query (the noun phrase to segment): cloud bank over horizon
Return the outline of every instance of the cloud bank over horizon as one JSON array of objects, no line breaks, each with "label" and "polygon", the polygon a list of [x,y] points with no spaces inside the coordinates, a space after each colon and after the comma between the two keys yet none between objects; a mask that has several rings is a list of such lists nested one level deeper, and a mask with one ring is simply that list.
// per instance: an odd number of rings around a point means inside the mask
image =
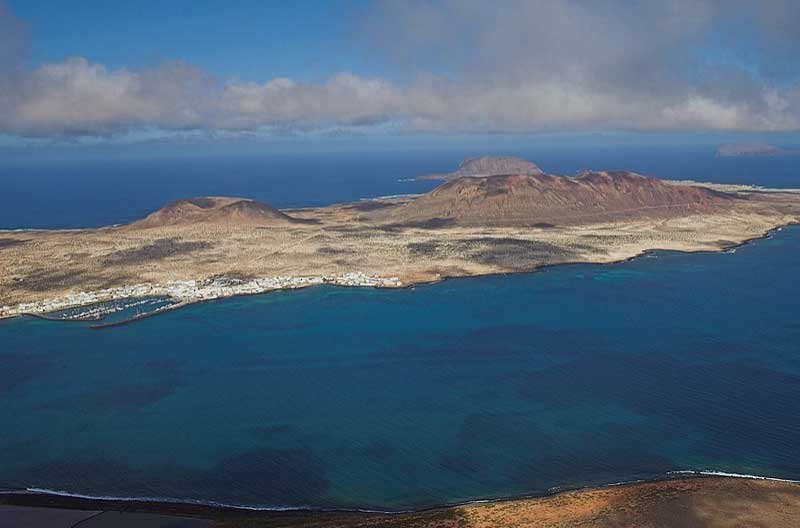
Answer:
[{"label": "cloud bank over horizon", "polygon": [[24,64],[26,34],[23,22],[0,3],[0,134],[36,138],[102,137],[142,129],[247,132],[263,129],[301,130],[388,127],[399,133],[521,133],[554,130],[590,130],[776,132],[800,130],[800,71],[795,60],[800,48],[800,4],[789,0],[741,1],[646,2],[508,1],[500,6],[472,0],[444,0],[439,2],[377,3],[363,16],[360,42],[401,74],[390,79],[340,72],[317,84],[279,77],[263,82],[217,79],[199,67],[176,61],[145,69],[109,68],[81,56],[27,68]]}]

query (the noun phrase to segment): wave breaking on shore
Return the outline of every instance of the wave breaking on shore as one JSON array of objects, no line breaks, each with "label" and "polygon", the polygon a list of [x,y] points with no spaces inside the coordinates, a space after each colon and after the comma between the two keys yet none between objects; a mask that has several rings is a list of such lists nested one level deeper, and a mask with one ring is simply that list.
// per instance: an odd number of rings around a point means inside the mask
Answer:
[{"label": "wave breaking on shore", "polygon": [[715,478],[768,481],[792,484],[800,484],[800,479],[795,479],[703,469],[704,470],[673,470],[648,478],[624,480],[595,485],[572,487],[551,487],[545,492],[502,497],[479,499],[439,504],[422,508],[395,509],[332,507],[305,505],[290,506],[234,504],[205,499],[198,499],[166,497],[96,495],[32,486],[21,489],[0,489],[0,502],[15,503],[14,497],[36,497],[79,501],[84,505],[106,506],[116,503],[136,504],[143,510],[157,512],[161,510],[161,506],[167,507],[171,510],[184,508],[201,508],[213,511],[226,511],[322,513],[355,513],[392,515],[415,513],[466,506],[476,504],[488,504],[527,500],[541,499],[570,492],[585,492],[607,488],[690,479]]}]

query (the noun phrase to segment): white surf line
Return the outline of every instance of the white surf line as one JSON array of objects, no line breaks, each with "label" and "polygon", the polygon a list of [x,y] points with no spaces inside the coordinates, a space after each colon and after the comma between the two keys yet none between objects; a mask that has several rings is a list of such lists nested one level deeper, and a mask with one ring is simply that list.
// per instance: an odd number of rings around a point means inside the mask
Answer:
[{"label": "white surf line", "polygon": [[250,506],[219,502],[211,500],[185,499],[162,497],[131,497],[99,496],[35,487],[29,487],[22,490],[12,490],[0,492],[0,494],[21,494],[32,493],[101,501],[137,502],[198,505],[203,506],[269,512],[296,511],[305,512],[342,512],[388,514],[416,513],[433,509],[451,508],[476,504],[489,504],[525,500],[534,500],[572,491],[576,492],[635,484],[669,481],[671,477],[683,476],[690,477],[713,476],[753,480],[758,480],[800,484],[800,480],[711,470],[673,470],[667,472],[660,477],[626,480],[604,484],[573,488],[555,486],[548,489],[548,493],[484,499],[477,499],[420,509],[388,510],[352,508],[331,508],[307,506]]},{"label": "white surf line", "polygon": [[401,193],[399,194],[394,194],[378,196],[373,198],[368,197],[360,198],[359,197],[358,202],[369,201],[373,201],[393,199],[401,198],[414,197],[422,196],[422,193]]},{"label": "white surf line", "polygon": [[794,479],[789,479],[749,474],[743,474],[711,470],[677,470],[668,472],[669,475],[688,475],[711,476],[716,476],[755,480],[762,480],[800,484],[800,480]]},{"label": "white surf line", "polygon": [[351,508],[336,508],[316,507],[307,505],[291,506],[252,506],[198,499],[182,499],[167,497],[130,496],[115,496],[93,495],[35,487],[29,487],[22,490],[13,490],[0,492],[0,494],[12,495],[37,494],[110,502],[134,502],[205,506],[215,508],[221,508],[253,511],[274,512],[341,512],[387,514],[415,513],[417,510],[386,510]]},{"label": "white surf line", "polygon": [[314,508],[307,506],[287,507],[273,506],[266,506],[262,507],[231,504],[213,501],[190,499],[181,499],[166,497],[128,496],[116,496],[94,495],[84,494],[46,488],[33,487],[29,487],[22,491],[11,491],[5,493],[12,494],[24,494],[29,493],[100,501],[137,502],[152,503],[179,504],[187,504],[214,507],[251,510],[256,511],[292,511],[297,510],[302,511],[309,510],[313,511]]}]

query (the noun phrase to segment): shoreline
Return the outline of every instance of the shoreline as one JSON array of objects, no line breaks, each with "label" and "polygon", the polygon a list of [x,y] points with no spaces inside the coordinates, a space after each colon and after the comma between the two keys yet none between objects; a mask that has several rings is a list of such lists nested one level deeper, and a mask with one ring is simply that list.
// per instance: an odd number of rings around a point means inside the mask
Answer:
[{"label": "shoreline", "polygon": [[301,506],[294,507],[237,505],[212,501],[153,497],[122,497],[81,494],[35,487],[23,489],[0,489],[0,505],[29,507],[47,509],[60,509],[94,511],[109,511],[183,516],[204,519],[241,518],[256,517],[265,520],[273,516],[302,518],[309,516],[347,516],[357,519],[382,518],[386,519],[446,512],[464,508],[543,501],[569,495],[579,495],[618,489],[633,489],[644,486],[708,482],[722,480],[730,482],[766,482],[800,487],[800,479],[792,479],[709,470],[674,470],[649,478],[626,480],[596,485],[569,487],[554,487],[542,492],[483,499],[476,499],[442,504],[420,508],[398,509],[348,508]]},{"label": "shoreline", "polygon": [[[585,261],[562,262],[542,265],[530,270],[442,276],[428,280],[401,281],[396,277],[368,276],[360,272],[348,272],[343,274],[319,277],[263,277],[230,286],[231,290],[224,290],[210,296],[183,297],[171,294],[167,291],[154,294],[170,298],[175,303],[152,311],[135,315],[126,319],[104,323],[104,316],[89,318],[58,318],[48,315],[67,309],[77,309],[105,302],[123,301],[146,297],[152,293],[113,296],[111,290],[127,290],[136,291],[145,288],[151,291],[167,290],[174,285],[199,284],[199,288],[216,285],[216,280],[185,280],[163,285],[157,284],[143,284],[129,285],[93,292],[79,292],[78,296],[95,296],[92,300],[75,304],[66,304],[58,308],[37,312],[27,309],[28,302],[16,307],[26,306],[26,310],[13,313],[0,313],[0,321],[26,316],[54,322],[94,322],[91,329],[105,329],[131,323],[199,303],[299,289],[320,285],[327,285],[343,287],[369,287],[379,289],[408,289],[419,285],[436,284],[449,280],[511,275],[542,272],[558,267],[580,265],[610,266],[622,264],[662,252],[672,252],[686,254],[714,254],[730,252],[758,241],[767,239],[787,227],[800,226],[800,222],[792,221],[771,228],[760,234],[718,249],[681,250],[645,249],[632,256],[609,262]],[[247,291],[247,285],[262,281],[281,281],[290,281],[286,286],[268,286],[256,291]],[[60,302],[58,298],[41,302],[46,303]],[[223,282],[232,280],[222,277]],[[353,283],[359,279],[363,283]]]}]

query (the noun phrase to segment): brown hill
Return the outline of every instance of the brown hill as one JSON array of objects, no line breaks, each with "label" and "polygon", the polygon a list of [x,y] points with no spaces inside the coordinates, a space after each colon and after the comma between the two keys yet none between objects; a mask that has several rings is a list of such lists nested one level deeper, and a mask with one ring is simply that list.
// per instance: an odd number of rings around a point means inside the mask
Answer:
[{"label": "brown hill", "polygon": [[429,193],[397,207],[377,211],[372,215],[375,220],[397,224],[424,226],[460,225],[477,226],[530,226],[540,224],[577,224],[644,216],[672,216],[689,212],[708,212],[735,198],[729,195],[706,188],[675,184],[629,172],[597,172],[585,171],[578,176],[569,177],[540,174],[491,176],[487,177],[462,177],[443,184]]},{"label": "brown hill", "polygon": [[481,177],[498,175],[521,174],[528,174],[539,175],[544,173],[538,166],[531,162],[520,158],[507,156],[502,157],[498,156],[483,156],[463,160],[459,165],[456,171],[442,174],[433,174],[416,178],[419,180],[450,180],[462,177]]},{"label": "brown hill", "polygon": [[241,198],[223,197],[198,197],[172,202],[142,219],[131,224],[127,227],[141,229],[168,226],[205,223],[210,224],[258,225],[283,225],[295,222],[293,218],[270,206],[254,200]]}]

